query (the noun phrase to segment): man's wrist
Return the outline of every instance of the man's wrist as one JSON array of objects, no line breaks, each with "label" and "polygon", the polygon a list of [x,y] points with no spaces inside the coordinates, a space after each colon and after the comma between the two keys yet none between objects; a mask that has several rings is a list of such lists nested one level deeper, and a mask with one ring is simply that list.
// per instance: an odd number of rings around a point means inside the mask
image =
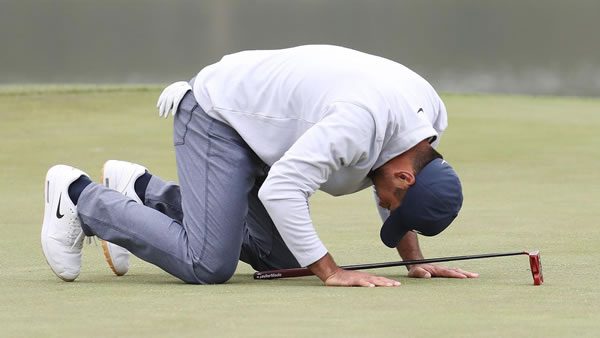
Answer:
[{"label": "man's wrist", "polygon": [[[411,260],[420,260],[424,258],[419,245],[418,241],[418,237],[416,233],[410,231],[405,234],[398,244],[396,248],[399,254],[404,261]],[[407,265],[406,267],[408,271],[416,265]]]},{"label": "man's wrist", "polygon": [[333,275],[340,269],[335,262],[332,256],[328,252],[323,257],[308,266],[309,269],[324,282]]}]

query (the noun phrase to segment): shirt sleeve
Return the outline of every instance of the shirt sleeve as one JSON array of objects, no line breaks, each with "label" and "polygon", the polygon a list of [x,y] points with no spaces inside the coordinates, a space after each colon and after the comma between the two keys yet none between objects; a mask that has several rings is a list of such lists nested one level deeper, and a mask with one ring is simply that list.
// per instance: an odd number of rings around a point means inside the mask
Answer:
[{"label": "shirt sleeve", "polygon": [[310,217],[308,199],[332,173],[344,166],[352,166],[368,158],[368,152],[375,139],[375,123],[371,114],[363,108],[350,103],[337,103],[330,106],[325,117],[310,128],[296,141],[280,160],[274,163],[259,192],[259,196],[284,241],[301,266],[310,265],[324,256],[328,251],[319,238]]}]

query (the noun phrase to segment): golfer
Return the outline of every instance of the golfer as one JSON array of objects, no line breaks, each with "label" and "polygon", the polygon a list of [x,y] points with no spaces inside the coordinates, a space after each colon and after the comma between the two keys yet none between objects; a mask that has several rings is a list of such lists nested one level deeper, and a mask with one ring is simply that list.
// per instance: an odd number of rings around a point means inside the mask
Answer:
[{"label": "golfer", "polygon": [[[444,230],[456,217],[462,205],[461,183],[453,169],[434,148],[447,125],[446,110],[440,98],[428,82],[407,68],[390,60],[341,47],[324,45],[307,45],[288,49],[245,51],[225,56],[218,62],[203,69],[190,81],[176,82],[165,89],[158,100],[159,114],[164,117],[174,115],[174,138],[179,184],[164,181],[141,165],[113,160],[104,163],[102,184],[94,184],[84,171],[65,165],[54,166],[47,172],[45,190],[45,213],[42,228],[42,246],[46,259],[54,273],[65,281],[75,280],[80,273],[82,244],[85,236],[97,236],[103,240],[104,253],[113,271],[120,275],[127,273],[129,252],[188,283],[201,284],[223,283],[231,278],[240,259],[258,270],[307,267],[328,286],[398,286],[398,281],[358,271],[340,269],[316,232],[310,216],[309,199],[319,189],[335,196],[350,194],[373,186],[382,219],[381,240],[389,247],[396,248],[403,259],[423,259],[416,233],[432,236]],[[409,267],[409,276],[470,278],[478,274],[437,265],[415,265]]]}]

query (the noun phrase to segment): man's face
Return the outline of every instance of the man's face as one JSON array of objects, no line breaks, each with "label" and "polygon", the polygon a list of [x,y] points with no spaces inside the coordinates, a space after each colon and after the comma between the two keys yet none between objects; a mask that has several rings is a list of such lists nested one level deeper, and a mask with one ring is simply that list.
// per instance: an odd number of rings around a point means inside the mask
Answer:
[{"label": "man's face", "polygon": [[406,180],[397,175],[383,172],[375,174],[372,178],[376,193],[379,200],[379,206],[390,211],[394,210],[400,206],[408,188],[410,185]]}]

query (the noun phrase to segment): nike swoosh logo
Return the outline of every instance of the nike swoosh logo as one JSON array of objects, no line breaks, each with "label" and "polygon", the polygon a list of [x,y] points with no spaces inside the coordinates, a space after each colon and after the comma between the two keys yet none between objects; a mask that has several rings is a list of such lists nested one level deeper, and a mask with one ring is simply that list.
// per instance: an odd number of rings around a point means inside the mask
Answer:
[{"label": "nike swoosh logo", "polygon": [[423,108],[419,108],[419,111],[418,109],[417,114],[424,112]]},{"label": "nike swoosh logo", "polygon": [[65,215],[60,213],[60,208],[62,193],[59,197],[58,205],[57,208],[56,213],[56,217],[59,219],[63,217]]}]

